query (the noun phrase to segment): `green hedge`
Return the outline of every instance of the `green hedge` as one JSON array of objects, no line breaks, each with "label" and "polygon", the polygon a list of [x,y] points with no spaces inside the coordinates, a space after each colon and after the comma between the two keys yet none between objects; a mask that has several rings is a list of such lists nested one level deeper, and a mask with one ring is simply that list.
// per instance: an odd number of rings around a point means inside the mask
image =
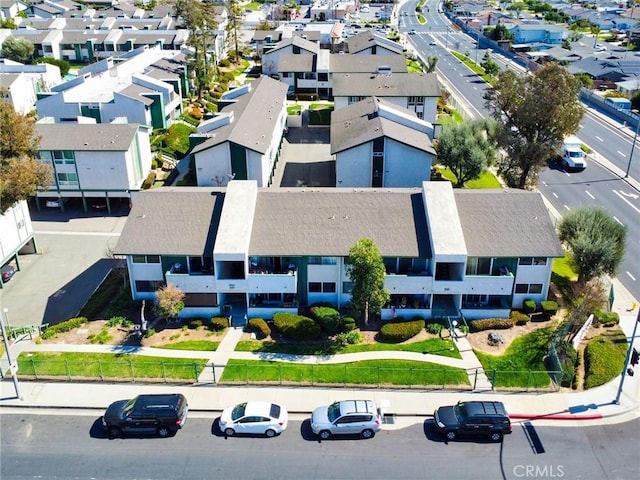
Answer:
[{"label": "green hedge", "polygon": [[189,319],[188,324],[188,328],[194,330],[204,326],[205,322],[206,322],[205,319],[199,318],[192,318],[194,319]]},{"label": "green hedge", "polygon": [[608,312],[597,309],[594,313],[594,316],[597,323],[601,325],[606,327],[610,327],[618,324],[620,320],[618,312]]},{"label": "green hedge", "polygon": [[523,309],[524,313],[534,313],[536,310],[536,303],[534,300],[530,299],[525,299],[523,303]]},{"label": "green hedge", "polygon": [[220,331],[225,329],[229,327],[229,320],[225,317],[212,317],[210,323],[210,329],[214,331]]},{"label": "green hedge", "polygon": [[543,313],[549,316],[552,316],[556,314],[558,309],[558,305],[557,302],[553,301],[543,301],[540,303]]},{"label": "green hedge", "polygon": [[321,337],[322,333],[320,325],[310,318],[300,315],[283,312],[278,312],[273,315],[274,325],[285,337],[295,340],[314,340]]},{"label": "green hedge", "polygon": [[424,320],[414,320],[410,321],[390,321],[381,326],[380,332],[381,340],[392,343],[397,343],[405,341],[417,335],[421,330],[425,328],[425,324]]},{"label": "green hedge", "polygon": [[514,325],[525,325],[530,321],[530,317],[526,314],[516,310],[512,310],[510,314],[510,320],[512,321]]},{"label": "green hedge", "polygon": [[346,316],[341,319],[341,328],[343,332],[349,332],[356,329],[356,321],[353,317]]},{"label": "green hedge", "polygon": [[426,330],[431,334],[438,335],[440,334],[444,327],[441,323],[435,323],[431,322],[433,323],[428,323],[426,326]]},{"label": "green hedge", "polygon": [[329,335],[333,335],[340,332],[342,325],[339,312],[333,308],[322,306],[313,306],[310,310],[312,316],[320,325],[323,330]]},{"label": "green hedge", "polygon": [[56,337],[59,333],[64,333],[80,327],[88,322],[88,319],[85,317],[76,317],[68,320],[55,325],[49,327],[42,333],[41,338],[43,339],[47,339]]},{"label": "green hedge", "polygon": [[248,329],[261,334],[263,338],[269,337],[271,334],[271,330],[267,323],[264,319],[260,318],[253,318],[248,321]]},{"label": "green hedge", "polygon": [[507,319],[497,318],[493,318],[489,319],[484,319],[472,320],[468,321],[469,327],[472,332],[476,332],[481,331],[492,329],[507,329],[511,328],[514,324],[514,322],[511,318]]}]

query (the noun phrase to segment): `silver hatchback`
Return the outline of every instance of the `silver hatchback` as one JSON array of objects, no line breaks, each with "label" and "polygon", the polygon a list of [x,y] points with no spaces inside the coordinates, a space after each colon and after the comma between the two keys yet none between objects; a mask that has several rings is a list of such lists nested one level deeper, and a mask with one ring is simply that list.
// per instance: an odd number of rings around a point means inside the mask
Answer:
[{"label": "silver hatchback", "polygon": [[331,435],[350,434],[358,434],[367,439],[372,437],[381,430],[381,420],[382,414],[376,407],[375,402],[371,400],[345,400],[335,402],[328,406],[319,407],[313,411],[311,418],[311,425],[312,431],[322,439],[328,439]]}]

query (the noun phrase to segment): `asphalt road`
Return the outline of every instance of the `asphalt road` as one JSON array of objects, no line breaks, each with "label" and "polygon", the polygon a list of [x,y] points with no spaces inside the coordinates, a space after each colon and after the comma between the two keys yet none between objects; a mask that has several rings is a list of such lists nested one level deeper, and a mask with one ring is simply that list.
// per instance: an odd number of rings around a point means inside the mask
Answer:
[{"label": "asphalt road", "polygon": [[0,475],[3,480],[23,480],[29,478],[82,479],[261,479],[385,479],[457,479],[490,480],[532,478],[627,480],[640,477],[640,469],[637,459],[637,437],[640,421],[620,425],[590,428],[514,427],[514,431],[501,443],[478,441],[445,442],[434,430],[431,419],[397,430],[384,430],[368,441],[354,438],[319,441],[311,432],[307,421],[290,421],[289,427],[281,436],[270,439],[257,437],[224,437],[218,431],[214,418],[189,418],[186,427],[173,438],[146,438],[106,439],[97,416],[65,416],[10,413],[0,416],[2,461]]},{"label": "asphalt road", "polygon": [[[640,298],[640,221],[640,193],[618,175],[591,160],[587,169],[583,172],[569,173],[553,164],[541,172],[539,189],[561,215],[570,209],[585,205],[602,207],[618,221],[628,227],[627,247],[618,278],[635,298]],[[435,7],[435,3],[429,1],[430,11],[425,14],[428,23],[420,27],[415,16],[408,15],[406,29],[415,28],[418,34],[407,36],[414,49],[426,56],[436,54],[440,57],[437,66],[439,75],[445,78],[450,89],[459,102],[458,108],[475,117],[487,116],[483,96],[486,84],[446,50],[446,46],[482,59],[484,53],[483,49],[476,50],[477,44],[466,35],[451,29]],[[588,109],[577,136],[597,153],[593,158],[601,158],[623,171],[629,170],[630,178],[640,179],[640,148],[635,148],[632,161],[629,165],[634,132],[603,118]],[[498,61],[503,69],[514,64],[499,56],[493,55],[494,60]],[[416,3],[410,1],[401,8],[412,12]]]}]

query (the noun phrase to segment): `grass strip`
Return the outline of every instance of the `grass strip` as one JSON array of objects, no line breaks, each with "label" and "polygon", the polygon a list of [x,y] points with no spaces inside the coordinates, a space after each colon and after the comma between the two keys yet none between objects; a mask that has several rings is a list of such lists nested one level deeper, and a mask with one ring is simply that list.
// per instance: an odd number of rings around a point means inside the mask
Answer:
[{"label": "grass strip", "polygon": [[345,346],[335,343],[313,344],[297,344],[281,343],[270,341],[259,341],[255,340],[238,342],[235,351],[243,351],[269,353],[281,353],[301,355],[331,355],[375,351],[404,351],[438,355],[454,358],[462,358],[455,345],[453,351],[451,341],[437,338],[403,344],[377,343],[369,344],[349,345]]},{"label": "grass strip", "polygon": [[63,352],[59,353],[41,352],[23,353],[17,359],[19,368],[18,375],[25,377],[59,377],[89,379],[116,379],[120,380],[153,379],[167,379],[189,381],[195,381],[207,362],[207,359],[167,358],[129,354],[103,354],[76,352]]},{"label": "grass strip", "polygon": [[340,364],[309,364],[261,361],[230,360],[225,369],[220,381],[230,383],[283,383],[376,385],[431,386],[447,386],[470,385],[465,370],[446,367],[432,363],[398,360],[387,360],[351,362]]},{"label": "grass strip", "polygon": [[220,343],[216,341],[198,340],[191,340],[190,341],[186,341],[176,342],[158,346],[154,347],[157,348],[175,350],[207,351],[216,351]]},{"label": "grass strip", "polygon": [[619,330],[607,332],[596,337],[591,340],[586,347],[584,355],[585,363],[585,373],[584,388],[587,389],[603,385],[621,374],[626,356],[628,345],[625,334]]}]

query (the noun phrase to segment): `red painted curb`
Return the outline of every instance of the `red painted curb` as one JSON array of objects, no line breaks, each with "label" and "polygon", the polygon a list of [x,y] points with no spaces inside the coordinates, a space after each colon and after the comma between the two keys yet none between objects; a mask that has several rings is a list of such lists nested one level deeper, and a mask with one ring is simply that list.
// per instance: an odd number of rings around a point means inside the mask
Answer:
[{"label": "red painted curb", "polygon": [[585,415],[569,414],[547,414],[537,415],[515,414],[509,414],[510,419],[523,419],[534,420],[538,419],[551,420],[595,420],[604,418],[602,414],[589,414]]}]

